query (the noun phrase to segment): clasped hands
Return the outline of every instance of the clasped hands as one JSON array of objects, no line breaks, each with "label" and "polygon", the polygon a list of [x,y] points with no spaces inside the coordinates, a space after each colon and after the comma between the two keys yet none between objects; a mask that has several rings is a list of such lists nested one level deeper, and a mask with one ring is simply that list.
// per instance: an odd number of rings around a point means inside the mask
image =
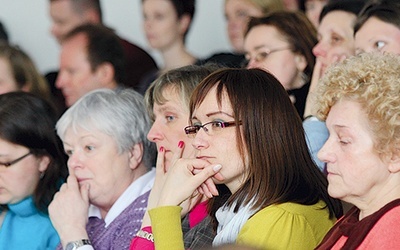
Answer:
[{"label": "clasped hands", "polygon": [[149,199],[149,208],[153,208],[159,206],[173,206],[180,205],[183,209],[183,214],[185,214],[201,201],[218,195],[217,189],[212,178],[214,178],[219,181],[224,181],[223,177],[219,172],[222,166],[218,164],[211,164],[207,161],[203,159],[189,158],[182,158],[182,154],[184,149],[184,144],[182,147],[178,147],[172,158],[169,169],[165,169],[164,162],[165,153],[163,150],[159,150],[156,167],[156,178],[154,186]]}]

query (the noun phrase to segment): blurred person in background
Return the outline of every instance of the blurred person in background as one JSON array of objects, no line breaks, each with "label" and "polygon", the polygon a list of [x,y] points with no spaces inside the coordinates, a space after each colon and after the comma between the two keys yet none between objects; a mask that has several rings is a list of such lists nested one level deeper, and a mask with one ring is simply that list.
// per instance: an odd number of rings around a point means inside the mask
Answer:
[{"label": "blurred person in background", "polygon": [[259,18],[252,18],[245,36],[245,54],[247,61],[247,68],[260,68],[273,74],[281,83],[288,93],[300,116],[303,116],[306,99],[315,62],[315,58],[312,52],[312,48],[317,43],[316,30],[304,14],[300,12],[293,12],[283,11],[281,12],[275,12],[267,16]]},{"label": "blurred person in background", "polygon": [[143,27],[149,46],[161,54],[163,60],[161,69],[158,71],[153,71],[145,77],[146,84],[150,83],[156,79],[161,74],[175,68],[193,64],[198,60],[191,52],[189,52],[185,44],[187,35],[190,29],[195,11],[195,0],[142,0]]},{"label": "blurred person in background", "polygon": [[111,30],[104,26],[91,24],[86,24],[75,28],[64,37],[61,49],[60,58],[60,70],[56,82],[56,87],[61,90],[65,100],[65,105],[69,107],[85,94],[95,89],[105,88],[112,89],[122,88],[122,83],[125,72],[123,57],[123,49],[116,34]]},{"label": "blurred person in background", "polygon": [[198,64],[209,62],[217,63],[229,67],[234,67],[236,68],[243,67],[245,62],[244,51],[244,38],[248,23],[251,17],[261,17],[275,11],[280,11],[285,9],[281,0],[225,0],[224,5],[225,16],[227,24],[226,23],[226,28],[230,43],[233,50],[232,52],[225,52],[217,53],[205,59],[198,62]]},{"label": "blurred person in background", "polygon": [[323,76],[326,69],[335,64],[355,54],[354,25],[358,14],[364,6],[365,0],[335,0],[329,2],[323,9],[320,16],[320,22],[318,28],[318,42],[313,49],[313,53],[316,57],[316,61],[307,98],[303,116],[304,120],[303,124],[307,137],[307,141],[314,160],[323,171],[325,164],[317,158],[317,154],[320,149],[327,139],[329,134],[324,122],[318,120],[315,116],[315,101],[317,97],[314,93],[319,81]]},{"label": "blurred person in background", "polygon": [[6,43],[0,43],[0,94],[15,91],[22,91],[29,92],[48,101],[52,105],[54,104],[48,84],[45,79],[40,73],[32,60],[23,50],[16,46]]},{"label": "blurred person in background", "polygon": [[[49,0],[49,14],[52,20],[51,33],[56,39],[61,44],[66,34],[76,27],[85,24],[94,24],[103,25],[101,3],[100,5],[100,0]],[[138,46],[120,37],[119,41],[123,48],[123,56],[125,61],[124,65],[126,74],[121,82],[124,86],[130,87],[143,94],[148,87],[140,85],[140,80],[149,72],[157,69],[157,65],[151,56],[144,50]],[[46,77],[53,88],[58,72],[51,72],[46,75]],[[54,88],[52,90],[55,95],[62,99],[62,95]]]}]

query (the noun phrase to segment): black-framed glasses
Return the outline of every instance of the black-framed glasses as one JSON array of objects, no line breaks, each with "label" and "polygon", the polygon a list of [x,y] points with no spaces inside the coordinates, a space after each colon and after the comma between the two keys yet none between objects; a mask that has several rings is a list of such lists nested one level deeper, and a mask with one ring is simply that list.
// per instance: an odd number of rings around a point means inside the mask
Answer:
[{"label": "black-framed glasses", "polygon": [[252,58],[248,55],[246,55],[246,62],[249,63],[251,59],[254,59],[254,61],[258,63],[262,62],[267,59],[270,54],[277,52],[286,50],[290,50],[292,48],[288,47],[280,47],[282,48],[277,48],[269,50],[270,51],[265,51],[257,53],[253,58]]},{"label": "black-framed glasses", "polygon": [[229,127],[236,124],[240,125],[243,123],[240,121],[236,122],[236,121],[225,122],[219,121],[214,121],[199,125],[193,125],[185,127],[184,130],[187,136],[191,138],[194,138],[199,130],[202,128],[209,135],[214,135],[219,132],[224,128]]},{"label": "black-framed glasses", "polygon": [[32,152],[28,152],[28,153],[14,160],[7,162],[0,162],[0,166],[3,166],[8,167],[17,163],[22,160],[29,155],[33,153]]}]

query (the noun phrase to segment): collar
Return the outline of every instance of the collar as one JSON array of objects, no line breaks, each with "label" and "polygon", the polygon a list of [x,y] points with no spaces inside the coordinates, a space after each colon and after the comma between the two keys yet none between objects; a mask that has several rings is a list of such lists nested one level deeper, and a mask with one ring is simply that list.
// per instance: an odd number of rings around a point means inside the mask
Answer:
[{"label": "collar", "polygon": [[[117,200],[113,205],[107,214],[104,220],[106,228],[110,223],[112,223],[115,218],[120,215],[122,211],[128,207],[132,202],[140,196],[149,191],[152,187],[154,182],[155,176],[155,168],[153,168],[145,174],[134,181],[132,183],[123,193]],[[96,217],[102,219],[100,209],[93,205],[89,205],[88,217]]]},{"label": "collar", "polygon": [[18,216],[23,217],[27,217],[37,213],[38,211],[35,206],[33,200],[32,196],[30,196],[17,203],[13,204],[8,204],[8,210],[12,212]]}]

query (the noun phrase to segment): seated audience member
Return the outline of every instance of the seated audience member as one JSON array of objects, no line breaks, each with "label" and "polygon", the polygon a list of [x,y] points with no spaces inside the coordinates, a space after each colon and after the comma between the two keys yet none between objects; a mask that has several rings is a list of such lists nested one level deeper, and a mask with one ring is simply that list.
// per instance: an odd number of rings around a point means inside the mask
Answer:
[{"label": "seated audience member", "polygon": [[5,27],[1,21],[0,24],[0,42],[3,42],[8,43],[9,41],[9,36],[7,31]]},{"label": "seated audience member", "polygon": [[59,237],[50,220],[47,209],[53,197],[67,176],[66,158],[62,150],[62,145],[54,130],[57,117],[56,113],[48,103],[42,99],[29,93],[21,92],[13,92],[0,95],[0,185],[1,189],[0,196],[0,249],[54,249],[60,242]]},{"label": "seated audience member", "polygon": [[335,0],[328,3],[323,9],[320,16],[320,23],[318,27],[318,42],[313,49],[313,52],[316,57],[316,62],[314,68],[309,91],[304,111],[304,119],[303,126],[305,130],[309,147],[315,161],[322,171],[324,168],[324,163],[319,160],[317,156],[318,152],[329,136],[325,123],[318,120],[315,116],[314,104],[315,98],[314,90],[318,84],[319,79],[323,76],[325,70],[332,65],[349,57],[355,54],[354,32],[353,27],[357,16],[364,4],[364,0]]},{"label": "seated audience member", "polygon": [[[193,138],[192,145],[195,151],[195,158],[179,158],[179,152],[175,154],[175,162],[168,171],[157,206],[149,211],[156,249],[184,249],[182,235],[180,213],[190,208],[191,201],[199,194],[203,194],[209,198],[211,203],[223,204],[217,211],[209,210],[211,217],[215,223],[217,232],[213,242],[214,246],[231,243],[241,244],[266,249],[311,249],[318,245],[326,233],[342,213],[340,202],[329,197],[327,190],[327,180],[312,160],[308,151],[300,119],[286,92],[280,83],[271,74],[259,69],[226,69],[212,73],[197,86],[190,100],[190,125],[185,128],[186,135]],[[219,197],[215,184],[225,184],[233,194],[228,197]]]},{"label": "seated audience member", "polygon": [[172,69],[194,64],[197,60],[196,58],[186,47],[185,41],[191,25],[195,11],[195,0],[142,0],[143,24],[143,29],[150,47],[160,52],[163,61],[163,65],[162,69],[153,71],[145,77],[143,85],[147,86],[156,79],[159,75]]},{"label": "seated audience member", "polygon": [[[52,22],[51,32],[56,39],[61,44],[65,36],[73,29],[78,26],[89,23],[98,25],[103,24],[102,17],[102,12],[100,0],[49,0],[50,4],[49,11]],[[151,56],[144,50],[136,45],[131,43],[124,39],[118,38],[119,41],[123,48],[124,64],[124,71],[126,72],[120,83],[127,87],[131,87],[140,93],[144,94],[147,86],[141,86],[140,81],[147,73],[157,69],[157,65]],[[57,76],[57,72],[52,72],[46,76],[53,87]]]},{"label": "seated audience member", "polygon": [[280,11],[284,10],[284,6],[281,0],[225,0],[224,10],[227,23],[226,27],[229,40],[234,53],[228,52],[217,53],[203,60],[199,60],[196,64],[202,64],[209,62],[217,63],[227,67],[231,67],[238,68],[242,67],[245,61],[244,52],[244,37],[250,17],[260,17],[275,11]]},{"label": "seated audience member", "polygon": [[[173,156],[177,151],[184,158],[193,156],[194,150],[190,145],[192,140],[186,136],[183,128],[188,125],[189,117],[189,102],[190,96],[196,86],[217,67],[213,65],[208,65],[202,66],[190,65],[184,67],[171,70],[163,74],[154,81],[145,94],[145,102],[150,116],[153,120],[153,124],[147,136],[148,139],[157,144],[158,152],[157,167],[159,176],[164,176],[170,167],[174,160]],[[203,201],[186,213],[182,220],[182,230],[186,249],[198,249],[203,247],[210,246],[215,235],[207,215],[206,207],[207,203]],[[146,212],[142,225],[142,229],[133,240],[130,249],[144,249],[149,250],[154,249],[154,243],[147,238],[146,236],[152,233],[150,218]],[[163,183],[162,178],[157,178],[151,192],[151,197],[149,201],[154,200],[158,200]],[[156,204],[148,203],[148,209],[153,208]]]},{"label": "seated audience member", "polygon": [[317,43],[316,30],[304,14],[300,12],[288,12],[275,12],[265,17],[257,18],[252,18],[248,25],[248,29],[245,35],[245,41],[244,45],[245,51],[245,56],[248,62],[247,68],[259,68],[267,71],[273,74],[281,83],[288,93],[300,116],[303,117],[304,109],[313,69],[315,62],[315,58],[312,52],[313,46]]},{"label": "seated audience member", "polygon": [[57,131],[64,145],[64,150],[69,157],[68,162],[69,177],[54,198],[49,208],[51,220],[61,239],[62,247],[69,249],[86,244],[91,249],[90,243],[94,249],[128,249],[132,238],[140,228],[147,204],[147,200],[154,180],[155,170],[151,170],[155,151],[151,142],[146,140],[146,136],[150,127],[150,122],[143,101],[143,96],[131,89],[116,91],[106,89],[92,91],[86,95],[65,112],[56,125]]},{"label": "seated audience member", "polygon": [[319,158],[327,164],[328,191],[331,196],[345,201],[354,205],[335,225],[328,233],[317,249],[397,249],[400,244],[400,230],[399,226],[400,222],[400,133],[400,101],[398,97],[400,90],[398,82],[400,75],[400,57],[396,55],[373,53],[364,53],[358,56],[348,59],[326,72],[319,87],[319,105],[318,116],[321,120],[325,120],[330,134],[328,139],[318,154]]},{"label": "seated audience member", "polygon": [[40,73],[31,59],[27,54],[18,47],[5,43],[0,43],[0,94],[15,91],[22,91],[29,92],[52,103],[52,99],[49,87],[44,77]]},{"label": "seated audience member", "polygon": [[369,52],[375,51],[397,53],[395,54],[400,54],[400,2],[387,0],[376,0],[366,5],[364,9],[357,18],[356,24],[354,29],[356,53]]},{"label": "seated audience member", "polygon": [[102,88],[115,89],[120,87],[125,73],[123,63],[123,49],[119,43],[118,38],[113,31],[103,26],[90,24],[78,26],[65,36],[62,43],[60,58],[60,71],[57,78],[56,85],[62,92],[65,98],[65,103],[68,108],[85,94],[93,90]]}]

